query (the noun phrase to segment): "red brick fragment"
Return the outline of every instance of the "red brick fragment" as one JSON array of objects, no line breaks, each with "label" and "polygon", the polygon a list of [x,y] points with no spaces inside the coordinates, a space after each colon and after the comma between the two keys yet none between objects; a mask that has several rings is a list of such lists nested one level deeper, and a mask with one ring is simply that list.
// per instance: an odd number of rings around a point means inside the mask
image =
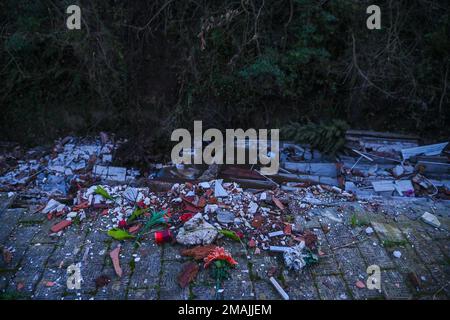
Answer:
[{"label": "red brick fragment", "polygon": [[64,220],[52,226],[50,230],[51,230],[52,233],[56,233],[64,229],[72,224],[72,221],[68,220]]}]

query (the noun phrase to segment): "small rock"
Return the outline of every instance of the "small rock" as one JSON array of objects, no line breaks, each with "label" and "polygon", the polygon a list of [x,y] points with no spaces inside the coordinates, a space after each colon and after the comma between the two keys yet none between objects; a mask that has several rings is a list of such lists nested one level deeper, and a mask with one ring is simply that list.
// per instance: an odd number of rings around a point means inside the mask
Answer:
[{"label": "small rock", "polygon": [[251,202],[249,205],[248,209],[248,213],[253,214],[255,214],[256,213],[258,208],[258,204],[254,202]]},{"label": "small rock", "polygon": [[219,210],[217,214],[217,219],[219,222],[220,223],[224,224],[233,223],[233,222],[235,218],[234,214],[231,212],[223,210]]},{"label": "small rock", "polygon": [[401,252],[396,250],[396,251],[393,252],[393,256],[397,258],[400,258],[402,254],[401,253]]},{"label": "small rock", "polygon": [[440,222],[436,216],[428,212],[425,212],[421,217],[422,220],[426,223],[432,226],[437,228],[440,227],[441,223]]},{"label": "small rock", "polygon": [[357,288],[362,289],[366,287],[364,283],[365,282],[363,282],[359,280],[360,281],[357,281],[355,285]]},{"label": "small rock", "polygon": [[394,177],[398,178],[399,177],[404,174],[404,170],[403,166],[399,165],[397,165],[397,166],[393,168],[393,173]]},{"label": "small rock", "polygon": [[184,245],[203,245],[210,244],[217,238],[218,232],[216,228],[212,225],[204,220],[201,214],[198,213],[183,225],[182,229],[181,227],[176,238],[177,242]]},{"label": "small rock", "polygon": [[366,234],[369,235],[373,234],[374,231],[372,227],[367,227],[365,230]]}]

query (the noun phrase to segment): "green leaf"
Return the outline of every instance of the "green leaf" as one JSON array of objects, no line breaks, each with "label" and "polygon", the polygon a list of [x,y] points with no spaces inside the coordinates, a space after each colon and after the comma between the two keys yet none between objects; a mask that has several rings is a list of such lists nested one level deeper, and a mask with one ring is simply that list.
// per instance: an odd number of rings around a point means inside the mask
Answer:
[{"label": "green leaf", "polygon": [[129,223],[140,217],[143,213],[144,213],[149,209],[136,208],[131,215],[127,220],[128,224]]},{"label": "green leaf", "polygon": [[97,186],[97,188],[93,191],[97,194],[100,195],[106,199],[114,201],[114,198],[110,195],[109,194],[102,186]]},{"label": "green leaf", "polygon": [[112,228],[106,233],[110,236],[116,240],[121,240],[132,239],[135,237],[126,231],[121,229],[116,228]]},{"label": "green leaf", "polygon": [[233,231],[229,230],[220,230],[218,231],[226,237],[236,241],[240,241],[241,240],[239,236]]}]

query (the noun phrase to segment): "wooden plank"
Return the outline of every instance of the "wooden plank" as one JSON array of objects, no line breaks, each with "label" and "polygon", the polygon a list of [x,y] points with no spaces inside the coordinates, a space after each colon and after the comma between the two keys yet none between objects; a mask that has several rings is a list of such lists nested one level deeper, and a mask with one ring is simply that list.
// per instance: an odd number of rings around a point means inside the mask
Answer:
[{"label": "wooden plank", "polygon": [[401,150],[402,155],[404,160],[406,160],[414,156],[423,155],[429,156],[433,156],[440,155],[445,148],[448,144],[448,142],[444,142],[446,143],[441,143],[437,144],[422,146],[413,148],[409,148]]}]

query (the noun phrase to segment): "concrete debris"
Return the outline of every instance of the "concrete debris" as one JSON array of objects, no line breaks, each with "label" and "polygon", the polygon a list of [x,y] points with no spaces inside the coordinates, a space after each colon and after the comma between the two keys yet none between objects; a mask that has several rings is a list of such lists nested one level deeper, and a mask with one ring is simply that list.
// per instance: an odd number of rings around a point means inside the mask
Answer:
[{"label": "concrete debris", "polygon": [[440,155],[444,149],[445,149],[448,144],[448,142],[444,142],[446,143],[442,143],[436,144],[423,146],[411,148],[403,149],[401,151],[404,160],[407,160],[414,156],[420,155],[431,156]]},{"label": "concrete debris", "polygon": [[365,230],[366,234],[369,235],[373,234],[374,232],[373,228],[371,227],[367,227]]},{"label": "concrete debris", "polygon": [[437,217],[434,215],[428,212],[425,212],[421,217],[422,220],[426,223],[434,227],[439,228],[441,224]]},{"label": "concrete debris", "polygon": [[[107,143],[102,143],[100,138],[92,139],[79,139],[71,137],[56,141],[55,146],[42,157],[38,159],[20,160],[15,169],[8,172],[0,177],[0,188],[14,188],[18,190],[22,190],[26,188],[28,192],[49,195],[66,196],[69,190],[72,185],[82,185],[89,182],[96,177],[110,181],[126,182],[135,179],[139,173],[135,170],[109,166],[112,160],[112,152],[122,143],[119,141],[114,145],[109,139]],[[30,157],[35,153],[29,152]]]},{"label": "concrete debris", "polygon": [[46,214],[56,212],[63,212],[67,207],[67,206],[51,198],[43,210],[42,208],[42,213]]},{"label": "concrete debris", "polygon": [[275,279],[274,277],[270,277],[269,279],[272,284],[280,295],[281,295],[284,300],[289,300],[289,296],[285,291]]},{"label": "concrete debris", "polygon": [[[15,201],[16,195],[32,193],[29,197],[35,200],[36,214],[51,220],[50,237],[57,237],[67,230],[79,225],[83,228],[94,228],[89,232],[103,232],[111,236],[116,242],[110,254],[116,274],[120,277],[123,273],[119,263],[120,251],[116,241],[133,241],[138,247],[147,242],[169,245],[198,246],[184,249],[180,255],[193,257],[197,262],[186,265],[178,278],[180,285],[185,288],[202,269],[197,264],[214,251],[217,245],[233,241],[245,247],[247,259],[259,254],[282,255],[285,269],[298,272],[319,261],[319,257],[329,255],[321,247],[324,235],[331,240],[344,224],[355,230],[345,247],[364,238],[374,240],[374,232],[388,243],[405,241],[403,232],[381,219],[371,220],[366,224],[359,217],[360,212],[390,215],[397,219],[397,212],[385,212],[378,200],[386,195],[398,208],[402,201],[433,199],[449,197],[448,181],[429,178],[428,173],[445,169],[445,156],[439,156],[445,146],[421,148],[415,138],[398,135],[393,136],[374,132],[350,131],[347,137],[347,149],[340,156],[330,158],[305,145],[282,144],[280,173],[266,178],[252,168],[230,167],[224,166],[224,176],[217,165],[206,173],[197,166],[156,164],[145,182],[136,181],[140,173],[130,168],[112,166],[115,145],[103,133],[99,138],[88,141],[72,138],[64,142],[58,141],[51,156],[20,162],[15,169],[5,173],[0,177],[0,186],[6,186],[12,195],[10,201]],[[420,218],[437,229],[442,224],[434,214],[426,212]],[[290,297],[272,276],[276,272],[268,275],[272,284],[286,301]],[[82,262],[88,262],[93,252],[87,246]],[[366,284],[356,278],[354,283],[357,288],[364,289]],[[358,221],[350,226],[353,213],[358,213]],[[143,256],[133,256],[134,263],[145,260]],[[401,258],[402,253],[396,250],[391,253],[395,258]],[[411,212],[415,220],[421,216]],[[433,208],[431,212],[440,213]]]},{"label": "concrete debris", "polygon": [[216,180],[214,186],[214,195],[216,198],[227,197],[228,197],[228,195],[227,191],[223,188],[222,184],[222,180]]},{"label": "concrete debris", "polygon": [[290,248],[283,253],[284,262],[287,268],[298,272],[302,270],[306,265],[316,262],[318,258],[312,253],[308,249],[305,245],[305,242],[301,241],[298,245]]},{"label": "concrete debris", "polygon": [[212,243],[216,239],[218,232],[216,228],[212,225],[204,220],[203,216],[199,213],[198,213],[188,221],[179,230],[178,234],[176,238],[177,242],[184,245],[207,245]]},{"label": "concrete debris", "polygon": [[222,210],[220,209],[217,213],[217,218],[218,222],[222,224],[226,224],[233,223],[235,218],[235,215],[232,213],[228,211]]}]

